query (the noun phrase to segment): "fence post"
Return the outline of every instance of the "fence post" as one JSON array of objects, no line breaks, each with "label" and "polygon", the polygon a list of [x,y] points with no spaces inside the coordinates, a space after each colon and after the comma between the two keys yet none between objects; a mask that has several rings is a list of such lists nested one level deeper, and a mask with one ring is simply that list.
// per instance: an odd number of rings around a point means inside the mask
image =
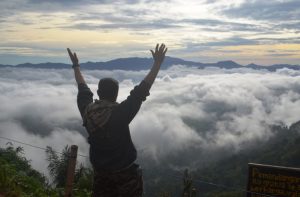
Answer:
[{"label": "fence post", "polygon": [[68,162],[67,176],[66,180],[65,191],[65,197],[72,197],[72,190],[73,184],[75,173],[76,162],[77,156],[78,146],[76,145],[72,145],[71,148],[70,154]]},{"label": "fence post", "polygon": [[183,195],[181,196],[186,197],[196,197],[197,191],[196,193],[196,188],[193,187],[193,180],[191,175],[188,170],[187,168],[184,172],[183,183],[184,187],[183,190]]},{"label": "fence post", "polygon": [[197,196],[197,192],[196,188],[192,188],[191,195],[191,197],[196,197]]}]

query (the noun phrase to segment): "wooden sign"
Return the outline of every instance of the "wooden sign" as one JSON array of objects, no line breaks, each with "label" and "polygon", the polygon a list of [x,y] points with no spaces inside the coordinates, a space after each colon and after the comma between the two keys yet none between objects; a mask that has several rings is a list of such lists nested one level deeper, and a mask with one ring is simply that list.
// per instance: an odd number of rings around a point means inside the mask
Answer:
[{"label": "wooden sign", "polygon": [[276,166],[257,164],[249,163],[248,166],[249,170],[247,191],[248,189],[247,197],[265,197],[269,196],[276,197],[300,197],[300,168],[292,168]]}]

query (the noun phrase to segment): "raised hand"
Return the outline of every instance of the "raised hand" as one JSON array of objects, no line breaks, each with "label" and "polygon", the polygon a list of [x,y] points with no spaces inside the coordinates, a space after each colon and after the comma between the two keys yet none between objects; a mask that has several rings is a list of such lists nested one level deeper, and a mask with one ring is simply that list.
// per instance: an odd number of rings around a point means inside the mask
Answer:
[{"label": "raised hand", "polygon": [[70,49],[68,47],[67,49],[68,53],[73,64],[73,68],[76,67],[80,66],[79,65],[79,61],[77,57],[76,53],[72,53]]},{"label": "raised hand", "polygon": [[146,76],[143,80],[151,86],[153,83],[160,69],[162,63],[165,57],[165,55],[167,51],[167,49],[164,44],[161,44],[160,47],[158,43],[155,48],[155,51],[151,50],[150,50],[152,54],[154,61],[153,65],[150,71]]},{"label": "raised hand", "polygon": [[161,44],[159,47],[159,44],[157,44],[155,49],[155,53],[153,50],[150,50],[151,52],[155,63],[161,64],[163,61],[165,57],[166,51],[167,53],[168,48],[165,47],[165,44]]},{"label": "raised hand", "polygon": [[77,84],[86,84],[86,83],[83,76],[82,75],[80,70],[79,61],[77,57],[76,53],[72,53],[70,49],[68,47],[67,49],[68,53],[73,64],[73,66],[72,66],[74,70],[75,77]]}]

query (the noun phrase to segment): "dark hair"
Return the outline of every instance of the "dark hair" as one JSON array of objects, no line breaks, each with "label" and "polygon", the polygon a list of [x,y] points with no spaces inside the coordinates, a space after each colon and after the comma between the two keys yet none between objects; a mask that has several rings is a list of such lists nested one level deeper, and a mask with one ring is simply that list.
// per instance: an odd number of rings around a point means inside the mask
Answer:
[{"label": "dark hair", "polygon": [[113,102],[116,101],[118,94],[119,86],[118,81],[112,78],[104,78],[100,80],[98,86],[98,90],[97,92],[100,99],[103,99],[108,100]]}]

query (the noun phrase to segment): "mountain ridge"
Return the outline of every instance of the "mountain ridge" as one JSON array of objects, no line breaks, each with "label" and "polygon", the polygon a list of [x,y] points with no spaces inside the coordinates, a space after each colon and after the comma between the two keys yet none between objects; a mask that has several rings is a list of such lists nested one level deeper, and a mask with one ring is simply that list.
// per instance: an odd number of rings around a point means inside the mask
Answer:
[{"label": "mountain ridge", "polygon": [[[203,69],[209,67],[213,67],[225,69],[243,68],[247,68],[256,70],[260,70],[264,69],[270,71],[277,71],[275,70],[286,68],[294,70],[300,70],[300,65],[282,64],[276,64],[268,66],[264,66],[253,63],[244,66],[235,62],[231,60],[221,61],[214,63],[204,63],[186,60],[174,57],[166,56],[165,60],[162,66],[162,69],[166,69],[174,65],[185,65],[189,67],[198,67],[199,69]],[[104,62],[93,62],[89,61],[81,64],[81,68],[89,70],[131,70],[136,71],[149,69],[153,62],[152,58],[130,57],[126,58],[119,58],[111,60]],[[47,62],[45,63],[40,63],[36,64],[30,63],[24,63],[13,66],[14,65],[4,65],[0,64],[0,68],[6,67],[23,68],[34,68],[57,69],[66,69],[71,67],[71,64],[61,63],[57,63]]]}]

